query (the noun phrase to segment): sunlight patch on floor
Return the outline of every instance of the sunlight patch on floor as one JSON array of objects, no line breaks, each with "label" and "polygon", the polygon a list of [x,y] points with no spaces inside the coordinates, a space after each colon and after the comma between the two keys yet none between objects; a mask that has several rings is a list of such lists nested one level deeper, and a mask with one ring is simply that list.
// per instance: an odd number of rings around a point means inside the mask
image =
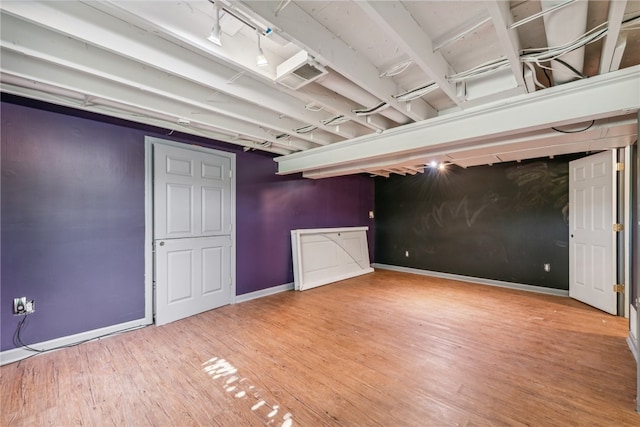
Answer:
[{"label": "sunlight patch on floor", "polygon": [[221,385],[227,393],[233,393],[234,397],[238,399],[247,399],[248,402],[254,404],[249,408],[265,421],[265,425],[278,425],[281,427],[289,427],[293,426],[293,417],[288,411],[282,416],[281,421],[276,420],[278,413],[282,412],[279,404],[270,404],[264,399],[260,395],[248,379],[239,376],[238,371],[231,363],[222,358],[214,357],[201,364],[204,366],[203,370]]}]

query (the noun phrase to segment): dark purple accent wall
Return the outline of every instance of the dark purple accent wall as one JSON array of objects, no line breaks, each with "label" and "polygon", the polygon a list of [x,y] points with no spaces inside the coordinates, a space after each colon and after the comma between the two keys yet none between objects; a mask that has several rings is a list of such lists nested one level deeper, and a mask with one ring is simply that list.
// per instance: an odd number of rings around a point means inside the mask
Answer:
[{"label": "dark purple accent wall", "polygon": [[149,135],[236,153],[237,187],[237,242],[237,295],[293,282],[290,240],[290,229],[370,225],[370,255],[373,262],[373,223],[367,212],[374,209],[374,180],[364,176],[352,176],[313,181],[297,176],[277,176],[273,155],[261,152],[244,152],[236,146],[183,134],[171,133],[161,129],[3,94],[1,108],[1,218],[0,294],[1,350],[14,348],[12,338],[20,317],[12,316],[13,297],[25,296],[36,301],[36,313],[31,315],[23,338],[26,343],[35,343],[142,318],[144,312],[144,136]]},{"label": "dark purple accent wall", "polygon": [[2,350],[13,347],[12,336],[19,318],[12,315],[13,298],[25,296],[36,301],[36,313],[30,316],[27,335],[30,342],[38,342],[144,317],[144,235],[144,166],[144,146],[139,143],[139,131],[24,107],[3,103],[1,126],[2,156],[1,209],[1,256]]}]

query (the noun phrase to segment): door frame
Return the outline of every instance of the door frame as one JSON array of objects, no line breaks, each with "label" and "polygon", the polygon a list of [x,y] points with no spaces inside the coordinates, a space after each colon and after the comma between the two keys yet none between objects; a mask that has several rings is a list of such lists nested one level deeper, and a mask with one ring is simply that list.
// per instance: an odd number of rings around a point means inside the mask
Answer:
[{"label": "door frame", "polygon": [[[570,297],[610,314],[617,316],[623,316],[620,307],[618,296],[611,287],[618,282],[618,265],[621,255],[618,251],[618,233],[608,227],[607,238],[609,249],[605,256],[609,258],[610,268],[603,272],[610,284],[605,283],[603,293],[598,300],[608,302],[610,297],[614,299],[613,313],[609,312],[610,307],[605,303],[605,309],[580,299],[585,295],[576,295],[575,279],[577,274],[575,266],[576,256],[573,237],[575,224],[573,222],[577,210],[574,204],[575,185],[573,179],[574,169],[572,165],[578,162],[584,162],[596,156],[602,156],[606,154],[609,170],[607,174],[610,181],[610,197],[606,197],[607,208],[611,216],[610,221],[610,228],[618,219],[618,174],[616,167],[618,149],[607,149],[569,162],[569,201],[571,214],[569,221],[569,232],[571,236],[569,240],[569,288],[568,292]],[[593,184],[588,185],[587,190],[593,188]],[[588,165],[593,165],[593,159]],[[589,291],[590,296],[595,295]],[[610,296],[605,294],[610,291]]]},{"label": "door frame", "polygon": [[154,270],[153,225],[153,149],[153,145],[165,145],[183,149],[207,153],[229,158],[231,164],[230,169],[232,174],[231,181],[231,220],[232,224],[230,236],[232,240],[230,258],[231,285],[230,294],[230,304],[236,304],[236,175],[236,154],[205,147],[187,144],[150,136],[145,136],[144,146],[145,154],[145,240],[144,244],[145,272],[145,319],[149,324],[154,323],[155,296],[154,287]]}]

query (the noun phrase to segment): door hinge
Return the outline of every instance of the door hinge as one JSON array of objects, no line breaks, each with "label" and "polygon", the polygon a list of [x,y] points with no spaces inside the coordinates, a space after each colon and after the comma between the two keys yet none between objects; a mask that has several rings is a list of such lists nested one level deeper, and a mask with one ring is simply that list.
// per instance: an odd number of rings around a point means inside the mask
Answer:
[{"label": "door hinge", "polygon": [[625,288],[624,284],[614,284],[613,287],[613,291],[617,293],[624,293],[625,289]]},{"label": "door hinge", "polygon": [[620,223],[617,223],[613,224],[613,231],[616,232],[620,232],[624,230],[624,225]]},{"label": "door hinge", "polygon": [[621,172],[619,171],[624,171],[625,165],[625,164],[621,162],[617,162],[616,165],[616,171]]}]

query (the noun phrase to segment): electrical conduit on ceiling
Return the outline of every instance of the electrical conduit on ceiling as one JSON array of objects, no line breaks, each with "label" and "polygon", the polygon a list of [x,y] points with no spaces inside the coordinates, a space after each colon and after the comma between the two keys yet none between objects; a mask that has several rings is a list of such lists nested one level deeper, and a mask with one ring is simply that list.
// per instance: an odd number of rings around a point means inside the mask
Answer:
[{"label": "electrical conduit on ceiling", "polygon": [[[375,106],[379,104],[381,100],[368,92],[342,77],[334,73],[330,73],[320,78],[316,82],[324,87],[337,93],[367,108]],[[388,108],[378,113],[399,124],[405,124],[411,122],[408,117],[393,108]]]}]

